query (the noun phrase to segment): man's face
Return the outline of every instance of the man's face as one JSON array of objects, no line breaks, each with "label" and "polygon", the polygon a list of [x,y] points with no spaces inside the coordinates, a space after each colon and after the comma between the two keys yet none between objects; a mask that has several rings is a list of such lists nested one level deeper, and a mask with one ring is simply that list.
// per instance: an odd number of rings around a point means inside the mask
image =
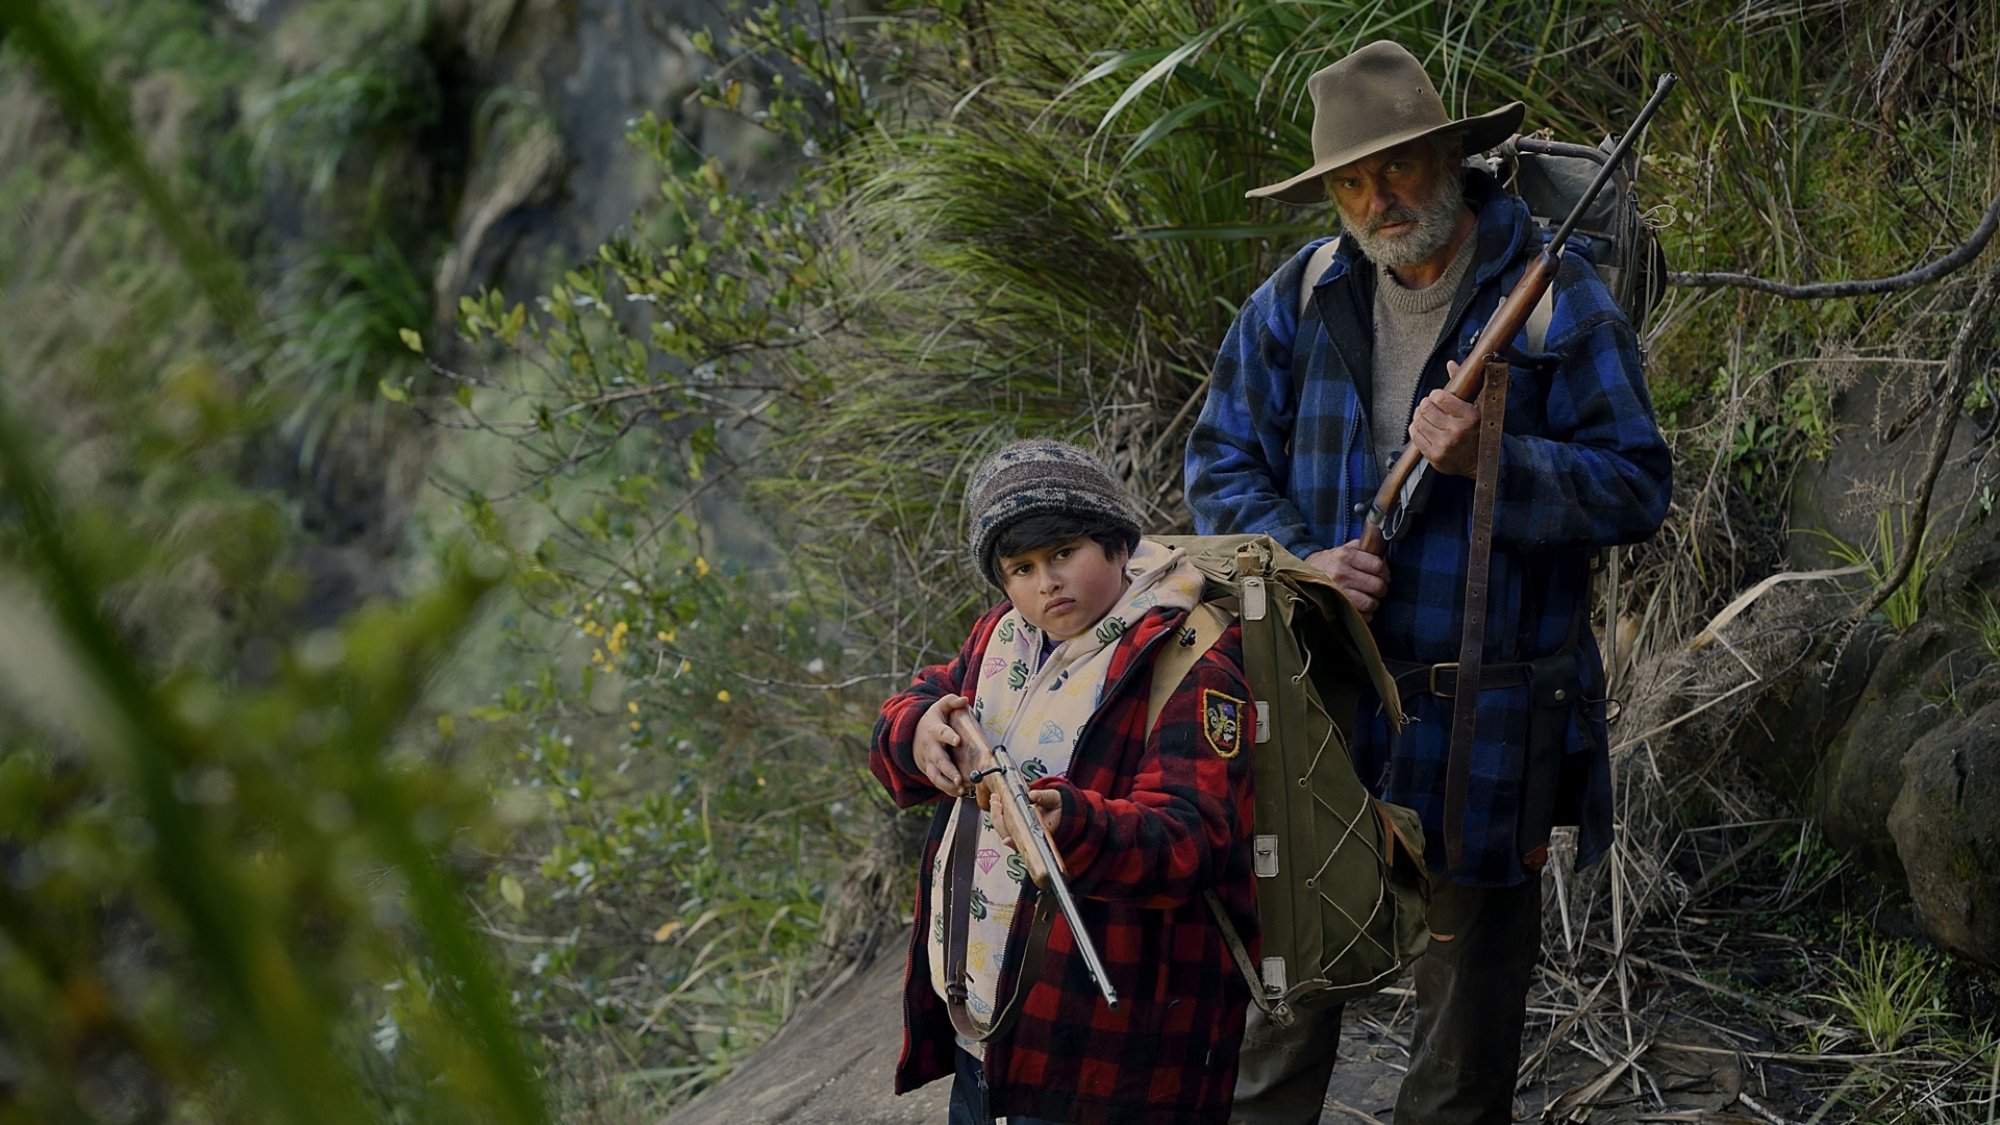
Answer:
[{"label": "man's face", "polygon": [[1124,568],[1129,555],[1122,549],[1108,556],[1100,544],[1087,536],[997,559],[1004,591],[1026,620],[1060,642],[1074,638],[1091,629],[1120,602],[1127,584]]},{"label": "man's face", "polygon": [[1422,139],[1393,147],[1327,173],[1324,181],[1346,229],[1369,259],[1392,269],[1423,263],[1449,244],[1463,204],[1463,187],[1455,168],[1447,168],[1432,140]]}]

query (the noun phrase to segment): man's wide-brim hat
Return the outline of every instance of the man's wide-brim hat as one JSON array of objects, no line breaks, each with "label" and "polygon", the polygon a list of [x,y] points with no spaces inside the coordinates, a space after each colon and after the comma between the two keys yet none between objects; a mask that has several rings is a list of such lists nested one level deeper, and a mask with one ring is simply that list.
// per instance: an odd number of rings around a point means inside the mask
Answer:
[{"label": "man's wide-brim hat", "polygon": [[1518,101],[1481,115],[1453,121],[1420,61],[1401,45],[1385,40],[1368,44],[1311,76],[1307,83],[1314,109],[1312,132],[1313,166],[1280,183],[1252,189],[1245,194],[1255,199],[1268,197],[1295,204],[1314,204],[1327,199],[1320,178],[1330,171],[1394,146],[1451,131],[1462,134],[1465,153],[1477,153],[1493,147],[1518,131],[1526,108]]}]

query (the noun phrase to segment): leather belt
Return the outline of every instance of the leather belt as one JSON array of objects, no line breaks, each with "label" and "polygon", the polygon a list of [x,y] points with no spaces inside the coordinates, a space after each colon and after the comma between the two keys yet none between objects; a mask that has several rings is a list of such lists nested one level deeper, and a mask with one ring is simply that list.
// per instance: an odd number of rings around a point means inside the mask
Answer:
[{"label": "leather belt", "polygon": [[[1425,694],[1429,694],[1448,699],[1457,697],[1461,666],[1456,662],[1428,664],[1398,660],[1384,657],[1383,663],[1396,683],[1399,695],[1404,698]],[[1479,691],[1525,686],[1530,683],[1532,665],[1526,661],[1483,665],[1479,673]]]}]

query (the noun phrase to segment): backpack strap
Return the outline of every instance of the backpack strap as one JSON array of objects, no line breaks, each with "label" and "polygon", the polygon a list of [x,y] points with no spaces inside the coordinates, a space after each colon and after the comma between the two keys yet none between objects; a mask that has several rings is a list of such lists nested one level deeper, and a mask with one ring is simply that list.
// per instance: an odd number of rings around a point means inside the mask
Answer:
[{"label": "backpack strap", "polygon": [[1476,737],[1479,686],[1483,681],[1483,659],[1493,528],[1509,372],[1507,361],[1496,355],[1488,358],[1484,385],[1479,401],[1478,451],[1465,582],[1460,648],[1456,670],[1465,689],[1454,692],[1444,800],[1446,871],[1455,875],[1462,870],[1464,820],[1468,805],[1473,744]]},{"label": "backpack strap", "polygon": [[1543,292],[1541,297],[1530,313],[1525,326],[1526,342],[1531,353],[1540,354],[1545,352],[1548,331],[1552,321],[1555,287],[1553,281]]},{"label": "backpack strap", "polygon": [[1275,997],[1267,990],[1262,974],[1251,958],[1247,948],[1237,931],[1217,893],[1212,889],[1204,892],[1204,899],[1217,923],[1232,958],[1249,991],[1252,1003],[1264,1014],[1273,1027],[1283,1030],[1293,1026],[1297,1016],[1288,1000],[1283,999],[1282,990]]},{"label": "backpack strap", "polygon": [[[1229,612],[1205,601],[1191,610],[1175,644],[1164,649],[1154,662],[1146,729],[1150,735],[1169,700],[1204,653],[1214,646],[1233,618]],[[1274,1000],[1267,992],[1263,978],[1215,890],[1204,891],[1204,898],[1254,1004],[1264,1012],[1274,1026],[1281,1029],[1290,1027],[1296,1018],[1289,1004],[1281,997]]]},{"label": "backpack strap", "polygon": [[[967,958],[975,849],[980,827],[978,802],[973,796],[960,797],[957,829],[947,846],[946,879],[934,908],[941,913],[946,922],[945,947],[946,1005],[952,1023],[958,1034],[974,1042],[987,1042],[1007,1032],[1032,986],[1041,979],[1041,968],[1056,910],[1054,895],[1039,893],[1019,965],[1014,971],[1014,989],[1008,997],[996,997],[996,1012],[989,1024],[982,1029],[968,1007],[969,981]],[[1033,888],[1031,882],[1024,886],[1024,893]]]},{"label": "backpack strap", "polygon": [[1307,262],[1302,274],[1297,297],[1297,319],[1303,325],[1307,312],[1313,304],[1312,299],[1316,282],[1331,264],[1341,244],[1341,237],[1336,236],[1315,250]]},{"label": "backpack strap", "polygon": [[1231,621],[1229,613],[1211,603],[1203,602],[1190,611],[1173,643],[1160,646],[1160,654],[1154,659],[1145,730],[1150,734],[1157,725],[1165,707],[1181,683],[1201,658],[1219,639]]}]

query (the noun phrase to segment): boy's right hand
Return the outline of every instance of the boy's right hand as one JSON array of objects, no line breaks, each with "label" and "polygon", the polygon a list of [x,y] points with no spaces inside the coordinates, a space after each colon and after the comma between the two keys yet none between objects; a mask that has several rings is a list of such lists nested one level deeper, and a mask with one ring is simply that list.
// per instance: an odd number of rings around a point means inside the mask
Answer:
[{"label": "boy's right hand", "polygon": [[951,715],[970,706],[969,701],[961,695],[947,694],[932,704],[919,721],[915,737],[914,756],[917,767],[930,782],[942,792],[955,797],[964,796],[968,791],[959,757],[963,740],[950,726]]}]

